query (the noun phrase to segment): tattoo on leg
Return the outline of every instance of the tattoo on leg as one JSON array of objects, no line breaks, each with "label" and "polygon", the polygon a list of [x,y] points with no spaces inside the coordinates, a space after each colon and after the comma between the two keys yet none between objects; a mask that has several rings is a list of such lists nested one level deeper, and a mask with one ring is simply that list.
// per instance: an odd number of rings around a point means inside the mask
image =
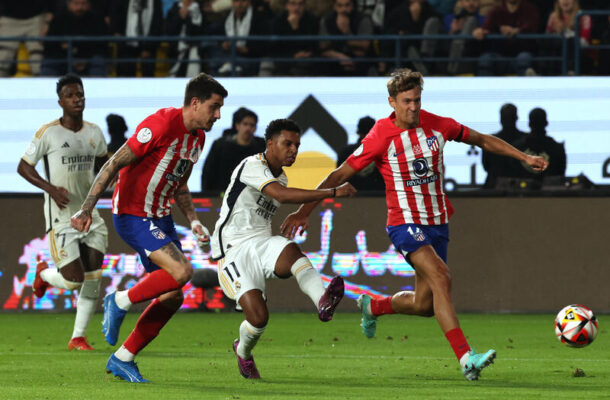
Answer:
[{"label": "tattoo on leg", "polygon": [[167,254],[174,260],[180,262],[184,262],[187,260],[186,259],[183,253],[179,251],[177,247],[172,243],[167,243],[169,244],[164,245],[160,250]]}]

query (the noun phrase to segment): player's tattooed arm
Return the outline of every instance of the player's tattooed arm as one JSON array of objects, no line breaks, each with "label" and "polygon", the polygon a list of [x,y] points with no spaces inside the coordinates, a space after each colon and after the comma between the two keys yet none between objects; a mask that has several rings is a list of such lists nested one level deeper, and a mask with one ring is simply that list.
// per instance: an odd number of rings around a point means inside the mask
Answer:
[{"label": "player's tattooed arm", "polygon": [[95,178],[88,194],[81,207],[81,210],[90,213],[102,194],[106,189],[118,173],[120,169],[136,161],[137,157],[132,151],[127,144],[124,144],[102,167]]},{"label": "player's tattooed arm", "polygon": [[179,185],[174,195],[174,199],[178,207],[188,220],[190,222],[198,219],[192,199],[192,197],[189,189],[187,183],[193,168],[193,164],[191,163],[180,180]]}]

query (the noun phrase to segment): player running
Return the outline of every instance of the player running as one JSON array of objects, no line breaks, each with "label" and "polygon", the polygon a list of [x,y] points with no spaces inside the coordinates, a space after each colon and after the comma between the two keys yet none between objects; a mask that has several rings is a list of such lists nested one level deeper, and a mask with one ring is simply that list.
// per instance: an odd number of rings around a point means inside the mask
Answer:
[{"label": "player running", "polygon": [[116,344],[121,324],[128,309],[134,304],[154,299],[141,315],[134,329],[124,343],[109,359],[106,366],[107,371],[130,382],[148,382],[141,375],[134,361],[135,355],[153,340],[183,302],[182,286],[192,277],[192,265],[183,254],[171,214],[171,202],[172,198],[191,224],[191,228],[200,242],[209,242],[209,233],[197,217],[187,183],[190,173],[204,146],[205,134],[220,117],[220,110],[228,93],[224,87],[210,76],[202,73],[190,80],[186,88],[183,108],[162,108],[138,125],[136,132],[110,159],[100,170],[80,210],[72,218],[72,225],[79,231],[88,231],[95,203],[118,172],[119,178],[113,194],[113,221],[118,234],[139,253],[141,261],[149,275],[129,289],[108,294],[104,300],[103,332],[108,343]]},{"label": "player running", "polygon": [[271,122],[265,131],[266,152],[245,158],[233,171],[211,242],[213,259],[218,260],[218,275],[221,286],[225,294],[236,301],[243,310],[245,318],[239,329],[239,337],[233,345],[241,375],[249,380],[261,378],[251,353],[266,327],[269,315],[266,303],[265,280],[276,278],[286,279],[294,275],[301,290],[309,296],[318,310],[319,319],[324,322],[330,321],[344,293],[342,277],[333,278],[325,291],[322,279],[309,260],[295,243],[281,236],[273,236],[271,232],[271,221],[281,203],[295,203],[316,201],[332,197],[352,197],[356,190],[348,183],[329,189],[305,190],[287,187],[287,178],[283,171],[283,167],[292,165],[295,161],[300,143],[301,130],[293,120],[279,119]]},{"label": "player running", "polygon": [[[94,168],[98,169],[107,159],[107,146],[102,132],[98,126],[83,120],[85,98],[82,81],[77,75],[69,74],[59,78],[56,88],[63,114],[61,118],[42,126],[36,133],[19,164],[18,173],[31,183],[44,191],[44,212],[50,252],[56,268],[49,268],[47,262],[39,261],[33,285],[34,293],[38,298],[43,297],[49,286],[70,290],[78,289],[78,296],[74,329],[67,349],[93,350],[85,336],[90,320],[96,309],[102,274],[101,268],[107,246],[107,229],[97,210],[93,210],[91,228],[86,234],[70,228],[70,217],[79,207],[86,196],[94,177]],[[35,165],[43,158],[46,181],[36,172]]]},{"label": "player running", "polygon": [[[467,380],[477,380],[483,368],[492,363],[496,355],[494,349],[480,355],[470,348],[460,327],[451,296],[451,275],[446,263],[449,237],[448,223],[453,209],[443,191],[443,148],[447,141],[453,140],[480,147],[484,150],[520,160],[539,172],[545,170],[549,164],[542,158],[529,156],[496,137],[480,133],[449,118],[438,116],[421,109],[421,93],[423,89],[423,79],[420,73],[402,69],[393,73],[387,85],[390,105],[394,110],[390,117],[379,120],[352,155],[320,184],[319,188],[334,187],[344,182],[374,161],[385,180],[388,215],[386,229],[394,246],[415,269],[415,291],[403,291],[388,297],[377,299],[364,295],[357,300],[362,312],[362,331],[368,337],[374,337],[377,316],[396,313],[425,316],[435,316],[458,359]],[[307,228],[307,218],[317,203],[303,204],[295,213],[288,216],[282,225],[282,234],[291,238],[300,229]]]}]

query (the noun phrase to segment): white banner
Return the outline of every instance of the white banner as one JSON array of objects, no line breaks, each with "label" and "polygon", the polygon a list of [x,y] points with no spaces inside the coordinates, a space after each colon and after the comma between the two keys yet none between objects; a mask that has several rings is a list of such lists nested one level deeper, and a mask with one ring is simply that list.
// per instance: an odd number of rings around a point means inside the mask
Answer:
[{"label": "white banner", "polygon": [[[525,78],[425,78],[422,107],[431,112],[450,117],[481,132],[494,133],[500,130],[499,111],[503,104],[509,102],[518,106],[518,129],[528,132],[528,112],[535,107],[545,108],[548,118],[547,134],[565,145],[567,156],[567,176],[574,176],[583,173],[597,184],[610,184],[610,177],[603,177],[603,165],[610,155],[610,77]],[[199,191],[201,168],[212,142],[231,124],[233,112],[242,105],[256,112],[259,118],[257,136],[263,136],[266,125],[273,119],[290,116],[311,94],[348,133],[348,143],[357,141],[356,124],[361,117],[368,115],[376,119],[388,116],[391,111],[387,101],[386,78],[219,78],[229,93],[221,112],[221,118],[209,133],[204,151],[188,183],[192,191]],[[32,137],[39,127],[62,116],[55,91],[56,79],[36,78],[28,79],[0,79],[0,192],[36,192],[40,191],[15,173],[18,163]],[[86,99],[85,120],[96,123],[107,133],[105,117],[110,113],[122,115],[126,121],[131,135],[141,120],[159,108],[182,105],[187,78],[169,79],[92,79],[84,79]],[[462,184],[483,184],[486,174],[482,167],[480,151],[476,155],[464,144],[452,143],[445,147],[446,176]],[[318,151],[335,160],[336,152],[312,128],[302,138],[301,151]],[[606,166],[606,174],[610,174],[610,166]]]}]

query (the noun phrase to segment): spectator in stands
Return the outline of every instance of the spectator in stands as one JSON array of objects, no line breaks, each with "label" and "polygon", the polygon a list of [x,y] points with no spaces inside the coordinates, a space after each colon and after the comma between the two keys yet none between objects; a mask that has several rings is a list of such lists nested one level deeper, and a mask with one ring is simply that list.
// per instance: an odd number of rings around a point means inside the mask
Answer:
[{"label": "spectator in stands", "polygon": [[230,137],[222,137],[214,141],[205,161],[202,174],[201,191],[221,191],[226,189],[230,181],[231,175],[236,166],[246,157],[259,153],[265,152],[266,146],[265,139],[254,136],[258,121],[258,116],[253,111],[242,107],[236,113],[236,134]]},{"label": "spectator in stands", "polygon": [[[509,162],[508,158],[499,156],[483,150],[482,155],[482,163],[484,168],[488,174],[485,183],[485,187],[490,188],[495,187],[497,178],[502,177],[516,178],[521,176],[521,168],[518,162]],[[500,110],[500,120],[502,129],[493,135],[514,146],[516,143],[525,138],[526,134],[518,129],[516,125],[518,118],[516,106],[510,103],[505,103]]]},{"label": "spectator in stands", "polygon": [[[48,29],[47,36],[104,36],[108,33],[106,24],[102,15],[92,12],[89,0],[68,0],[66,9],[58,12],[51,21]],[[107,51],[106,43],[100,41],[80,42],[72,42],[71,54],[74,59],[71,70],[81,76],[106,76],[106,64],[105,59]],[[41,74],[45,76],[58,76],[67,73],[67,60],[68,42],[53,42],[49,41],[44,44],[44,60],[42,66]]]},{"label": "spectator in stands", "polygon": [[[578,0],[556,0],[554,9],[550,14],[546,26],[546,33],[562,35],[573,40],[580,40],[582,45],[587,45],[591,42],[592,20],[591,15],[582,15],[579,19],[579,31],[577,35],[574,31],[575,17],[581,9]],[[561,54],[561,48],[562,44],[560,41],[554,42],[545,41],[552,46],[544,46],[545,50],[544,54],[554,55]],[[573,52],[574,48],[573,41],[570,40],[567,50],[568,69],[573,75],[574,65],[573,66],[574,56]],[[552,74],[558,74],[560,71],[560,64],[556,62],[546,66],[546,71]],[[583,52],[581,60],[588,59],[590,66],[592,63],[592,58],[585,58],[587,54]]]},{"label": "spectator in stands", "polygon": [[[485,18],[479,14],[480,4],[480,0],[459,0],[457,13],[446,15],[444,19],[444,25],[445,31],[452,35],[471,35],[476,28],[481,27]],[[452,75],[468,73],[474,73],[474,67],[472,62],[455,61],[462,57],[472,57],[477,56],[480,50],[477,42],[469,41],[462,39],[456,39],[451,41],[449,51],[449,60],[447,72]]]},{"label": "spectator in stands", "polygon": [[[110,0],[109,18],[111,34],[120,37],[130,37],[145,36],[149,37],[160,36],[163,32],[163,8],[161,0]],[[117,75],[132,77],[137,75],[137,63],[131,62],[120,62],[123,58],[139,59],[141,74],[145,77],[154,77],[156,52],[159,45],[158,41],[122,41],[117,43],[118,51]]]},{"label": "spectator in stands", "polygon": [[382,33],[384,25],[385,18],[386,0],[355,0],[356,10],[360,13],[366,15],[371,19],[375,33]]},{"label": "spectator in stands", "polygon": [[540,172],[534,171],[529,166],[522,164],[521,176],[525,178],[532,178],[542,180],[543,177],[552,176],[565,176],[566,164],[566,156],[564,144],[556,142],[553,138],[547,136],[546,127],[548,126],[547,115],[544,109],[540,108],[534,108],[529,115],[529,125],[531,132],[515,142],[515,147],[527,154],[544,158],[549,164],[547,170]]},{"label": "spectator in stands", "polygon": [[[391,34],[423,35],[432,34],[440,34],[442,29],[441,21],[438,15],[427,0],[407,0],[393,10],[388,18],[384,33]],[[423,57],[431,57],[435,55],[437,40],[409,40],[403,42],[402,51],[403,57],[407,57],[411,62],[413,67],[419,72],[425,75],[429,73],[430,65],[420,59]],[[386,43],[384,49],[386,54],[393,55],[393,43]]]},{"label": "spectator in stands", "polygon": [[[305,9],[306,5],[306,0],[286,0],[285,5],[285,11],[275,18],[272,25],[272,34],[286,38],[297,35],[317,35],[319,28],[319,20],[312,14]],[[286,63],[276,63],[275,68],[277,74],[284,75],[311,75],[314,65],[308,62],[298,62],[296,61],[314,57],[318,42],[297,41],[283,40],[277,43],[276,49],[279,57],[291,57],[296,62]]]},{"label": "spectator in stands", "polygon": [[[515,73],[519,75],[534,75],[535,72],[532,67],[533,55],[535,51],[535,43],[531,40],[519,39],[515,37],[521,33],[536,33],[539,25],[539,16],[537,8],[526,0],[503,0],[502,4],[492,9],[487,16],[482,27],[475,29],[472,35],[479,40],[483,40],[488,33],[505,35],[505,40],[486,43],[489,48],[480,58],[478,67],[480,76],[502,75],[509,73]],[[513,60],[498,60],[499,57],[509,57]]]},{"label": "spectator in stands", "polygon": [[[48,24],[52,18],[51,7],[51,0],[21,0],[19,1],[2,1],[2,6],[0,10],[0,37],[21,36],[32,37],[45,35],[48,28]],[[14,65],[13,62],[16,56],[19,45],[19,42],[2,41],[0,44],[0,77],[6,77],[12,74]],[[25,43],[28,53],[32,74],[36,76],[40,74],[42,55],[43,57],[43,46],[41,42],[35,41],[26,41]]]},{"label": "spectator in stands", "polygon": [[438,14],[443,17],[453,14],[456,3],[456,0],[427,0],[434,10]]},{"label": "spectator in stands", "polygon": [[[202,0],[177,0],[169,10],[166,19],[166,31],[168,35],[184,37],[195,36],[202,36],[205,32],[205,25]],[[170,58],[179,60],[170,68],[169,75],[173,77],[180,76],[192,77],[198,75],[201,71],[201,65],[199,61],[201,56],[199,42],[197,41],[170,42]]]},{"label": "spectator in stands", "polygon": [[488,15],[491,10],[502,3],[502,0],[481,0],[480,11],[481,15],[486,16]]},{"label": "spectator in stands", "polygon": [[111,139],[108,145],[108,158],[112,157],[113,154],[125,143],[127,139],[125,136],[125,134],[128,128],[124,119],[122,116],[115,114],[108,114],[106,118],[108,132]]},{"label": "spectator in stands", "polygon": [[[369,63],[359,62],[355,62],[352,58],[359,57],[365,57],[371,54],[371,40],[365,39],[366,40],[332,41],[326,41],[320,42],[320,48],[321,56],[326,58],[339,60],[339,63],[324,63],[322,67],[328,75],[368,75]],[[320,24],[319,34],[323,36],[330,35],[369,35],[373,34],[373,27],[371,19],[367,16],[356,11],[353,0],[334,0],[333,7],[333,11],[321,19]]]},{"label": "spectator in stands", "polygon": [[[386,188],[381,175],[373,162],[348,180],[358,191],[384,191]],[[361,144],[362,139],[367,135],[375,123],[375,120],[369,116],[367,116],[360,119],[357,126],[358,141],[354,144],[350,144],[346,146],[338,152],[337,167],[339,167]]]},{"label": "spectator in stands", "polygon": [[[224,35],[230,37],[239,36],[262,35],[268,34],[269,30],[268,22],[265,16],[254,9],[251,0],[232,0],[232,7],[224,23]],[[218,75],[227,75],[231,73],[234,67],[231,62],[226,60],[232,53],[232,42],[227,40],[211,50],[211,57],[210,66]],[[244,59],[251,58],[256,58],[261,56],[268,42],[239,40],[235,42],[235,49],[237,57]],[[234,69],[241,75],[257,75],[259,68],[259,62],[249,62],[245,60],[242,62],[237,62]]]}]

